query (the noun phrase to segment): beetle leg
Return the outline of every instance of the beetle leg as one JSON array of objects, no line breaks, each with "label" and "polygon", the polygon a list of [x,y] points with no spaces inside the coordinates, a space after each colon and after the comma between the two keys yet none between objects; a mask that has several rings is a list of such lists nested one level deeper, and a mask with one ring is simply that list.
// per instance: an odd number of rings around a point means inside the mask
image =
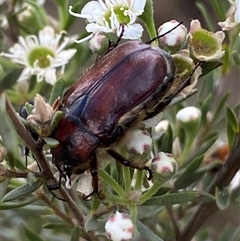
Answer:
[{"label": "beetle leg", "polygon": [[142,170],[146,170],[149,174],[150,175],[146,178],[149,180],[151,180],[153,176],[152,173],[151,169],[143,164],[139,164],[133,163],[128,160],[120,154],[114,150],[110,150],[112,149],[108,150],[107,149],[107,153],[115,159],[123,164],[123,165],[134,168],[135,169]]}]

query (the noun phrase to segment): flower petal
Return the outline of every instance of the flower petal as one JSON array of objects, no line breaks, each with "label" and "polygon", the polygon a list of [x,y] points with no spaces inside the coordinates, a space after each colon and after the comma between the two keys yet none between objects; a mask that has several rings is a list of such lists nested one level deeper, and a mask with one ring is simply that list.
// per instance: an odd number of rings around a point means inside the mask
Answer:
[{"label": "flower petal", "polygon": [[[136,23],[137,24],[128,25],[130,26],[125,26],[123,35],[123,39],[138,39],[142,36],[143,28],[140,24]],[[119,36],[120,36],[122,29],[118,29],[117,34]]]},{"label": "flower petal", "polygon": [[146,0],[132,0],[131,3],[132,6],[131,7],[132,11],[138,16],[142,14],[143,13],[146,2]]},{"label": "flower petal", "polygon": [[50,68],[46,70],[44,74],[45,80],[46,82],[52,85],[54,85],[57,79],[56,74],[56,69],[54,68]]},{"label": "flower petal", "polygon": [[44,29],[39,32],[39,37],[40,45],[43,45],[48,47],[51,46],[54,41],[55,38],[54,33],[54,29],[52,27],[48,26],[47,25]]}]

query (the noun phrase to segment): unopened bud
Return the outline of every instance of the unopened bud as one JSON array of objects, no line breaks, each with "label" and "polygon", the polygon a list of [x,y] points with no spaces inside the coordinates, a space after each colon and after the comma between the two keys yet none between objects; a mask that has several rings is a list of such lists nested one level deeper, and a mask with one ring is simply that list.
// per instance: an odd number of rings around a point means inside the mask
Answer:
[{"label": "unopened bud", "polygon": [[171,178],[173,174],[177,171],[178,167],[178,163],[176,161],[170,153],[159,152],[158,155],[153,158],[152,163],[152,169],[159,174],[163,178],[167,178],[167,179]]},{"label": "unopened bud", "polygon": [[109,46],[109,41],[104,34],[100,32],[96,32],[90,40],[89,43],[89,47],[92,51],[93,52],[99,55],[101,55],[105,53],[106,53],[107,50]]},{"label": "unopened bud", "polygon": [[116,213],[111,216],[110,217],[106,223],[105,226],[106,233],[110,240],[115,241],[125,241],[129,240],[133,237],[135,230],[133,223],[128,214],[124,213],[119,213],[121,212],[116,211]]},{"label": "unopened bud", "polygon": [[35,98],[34,107],[34,108],[31,115],[28,116],[27,119],[31,125],[32,124],[37,130],[39,135],[42,136],[48,136],[49,134],[51,122],[53,118],[54,114],[54,110],[53,109],[49,104],[45,102],[41,95],[37,94]]},{"label": "unopened bud", "polygon": [[126,144],[127,150],[131,153],[135,154],[139,154],[141,155],[145,152],[150,150],[152,143],[152,139],[148,133],[148,132],[140,130],[135,130],[130,134],[126,140]]},{"label": "unopened bud", "polygon": [[170,33],[168,33],[159,39],[160,43],[172,53],[176,53],[177,52],[186,44],[187,34],[187,30],[185,26],[183,25],[178,26],[176,29],[172,29],[175,27],[180,23],[175,20],[171,20],[171,21],[165,23],[158,28],[158,34],[160,35],[172,30]]}]

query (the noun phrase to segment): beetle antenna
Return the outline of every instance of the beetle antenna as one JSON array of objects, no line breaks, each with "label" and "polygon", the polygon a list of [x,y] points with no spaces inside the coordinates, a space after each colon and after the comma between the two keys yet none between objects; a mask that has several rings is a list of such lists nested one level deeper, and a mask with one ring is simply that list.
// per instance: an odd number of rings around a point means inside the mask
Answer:
[{"label": "beetle antenna", "polygon": [[154,41],[162,37],[171,32],[178,27],[183,24],[186,20],[182,20],[184,21],[179,22],[176,26],[162,34],[157,36],[149,41],[147,42],[146,43],[146,44],[150,44]]}]

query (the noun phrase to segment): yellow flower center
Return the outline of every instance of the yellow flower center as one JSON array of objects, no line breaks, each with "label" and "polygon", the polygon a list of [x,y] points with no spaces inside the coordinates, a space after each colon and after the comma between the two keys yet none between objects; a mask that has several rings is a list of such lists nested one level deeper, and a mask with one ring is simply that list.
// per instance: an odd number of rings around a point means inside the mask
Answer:
[{"label": "yellow flower center", "polygon": [[43,69],[44,69],[50,66],[51,63],[50,58],[54,58],[55,57],[55,53],[50,49],[46,47],[44,47],[40,46],[42,47],[37,47],[32,49],[29,53],[28,57],[28,61],[30,65],[30,66],[35,67],[36,62],[37,64],[37,66]]},{"label": "yellow flower center", "polygon": [[[130,18],[128,14],[128,12],[129,8],[125,6],[121,5],[116,5],[115,7],[114,5],[113,11],[116,15],[117,19],[120,24],[128,24],[130,22]],[[111,10],[108,10],[105,14],[104,16],[106,20],[109,24],[111,27],[111,19],[110,21],[111,14]]]}]

